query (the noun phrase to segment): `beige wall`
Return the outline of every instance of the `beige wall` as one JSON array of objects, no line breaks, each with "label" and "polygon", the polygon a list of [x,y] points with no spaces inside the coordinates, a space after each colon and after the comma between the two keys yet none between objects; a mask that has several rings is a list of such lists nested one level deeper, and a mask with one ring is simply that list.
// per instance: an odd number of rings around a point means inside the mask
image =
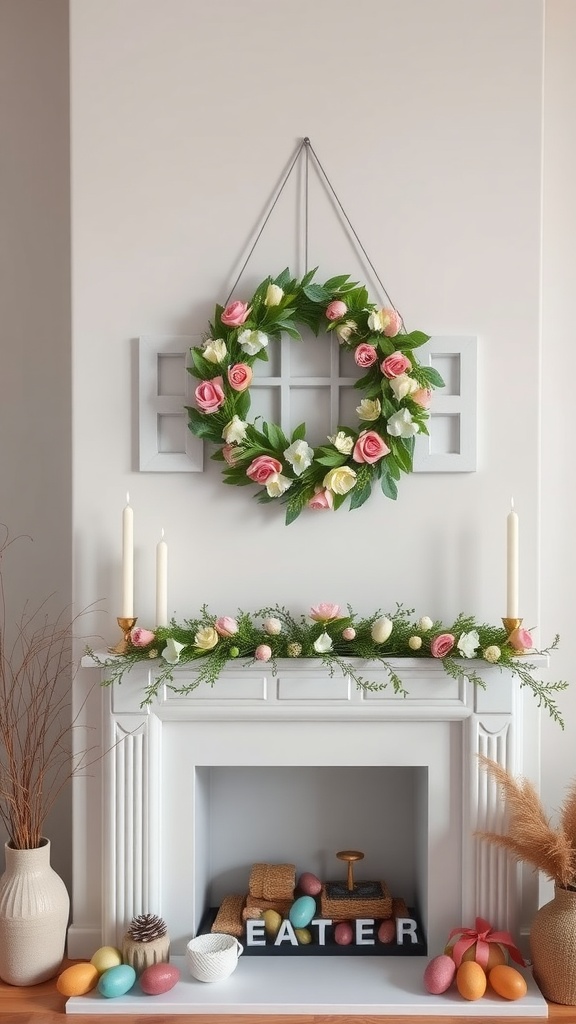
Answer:
[{"label": "beige wall", "polygon": [[[16,621],[27,598],[33,607],[50,594],[55,596],[49,606],[57,614],[72,601],[71,432],[70,228],[68,6],[66,0],[1,0],[0,11],[0,522],[7,524],[11,535],[29,535],[12,548],[4,568],[9,621]],[[49,826],[54,864],[67,880],[70,876],[70,792],[66,792]],[[71,680],[61,681],[67,689]]]}]

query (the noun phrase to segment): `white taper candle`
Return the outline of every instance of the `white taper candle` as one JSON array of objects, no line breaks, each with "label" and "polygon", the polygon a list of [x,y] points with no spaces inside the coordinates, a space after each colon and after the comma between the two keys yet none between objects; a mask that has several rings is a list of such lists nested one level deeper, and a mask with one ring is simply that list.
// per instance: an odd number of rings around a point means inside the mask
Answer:
[{"label": "white taper candle", "polygon": [[507,593],[506,614],[508,618],[518,618],[519,612],[519,520],[514,507],[514,502],[512,498],[511,509],[507,517]]},{"label": "white taper candle", "polygon": [[122,519],[122,617],[132,618],[134,613],[133,597],[134,593],[134,551],[133,528],[133,510],[129,503],[129,493],[126,495],[126,505],[123,510]]},{"label": "white taper candle", "polygon": [[168,550],[166,542],[164,540],[164,531],[162,528],[161,535],[161,539],[157,546],[156,553],[156,626],[168,626]]}]

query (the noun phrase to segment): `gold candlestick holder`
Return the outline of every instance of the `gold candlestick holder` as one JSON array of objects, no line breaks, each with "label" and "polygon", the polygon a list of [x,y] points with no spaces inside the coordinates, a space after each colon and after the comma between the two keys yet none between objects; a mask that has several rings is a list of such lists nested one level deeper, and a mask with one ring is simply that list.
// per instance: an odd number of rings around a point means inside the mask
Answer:
[{"label": "gold candlestick holder", "polygon": [[506,631],[509,636],[514,630],[518,628],[522,625],[523,620],[522,618],[508,617],[503,617],[502,622]]},{"label": "gold candlestick holder", "polygon": [[129,648],[130,644],[130,634],[137,621],[137,617],[118,617],[117,622],[122,632],[122,639],[113,647],[109,648],[110,653],[121,655],[125,654]]}]

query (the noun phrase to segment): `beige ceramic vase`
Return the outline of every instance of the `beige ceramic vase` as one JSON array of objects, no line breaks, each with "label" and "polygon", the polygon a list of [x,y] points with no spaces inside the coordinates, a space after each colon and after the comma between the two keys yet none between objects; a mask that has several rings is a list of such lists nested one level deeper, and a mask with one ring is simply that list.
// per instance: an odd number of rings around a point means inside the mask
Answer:
[{"label": "beige ceramic vase", "polygon": [[534,977],[544,997],[552,1002],[576,1007],[576,892],[556,885],[554,898],[537,911],[530,932],[530,949]]},{"label": "beige ceramic vase", "polygon": [[40,848],[20,850],[5,844],[5,871],[0,880],[0,978],[11,985],[24,986],[39,984],[55,976],[60,969],[64,953],[70,901],[67,890],[62,880],[50,866],[50,841],[42,838]]}]

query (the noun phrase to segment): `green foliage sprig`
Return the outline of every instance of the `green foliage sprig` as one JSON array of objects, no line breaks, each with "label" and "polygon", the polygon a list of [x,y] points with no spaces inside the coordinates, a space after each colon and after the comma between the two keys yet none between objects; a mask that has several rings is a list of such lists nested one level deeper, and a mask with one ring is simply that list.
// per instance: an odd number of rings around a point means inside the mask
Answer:
[{"label": "green foliage sprig", "polygon": [[[187,695],[203,684],[214,685],[225,668],[235,661],[246,667],[269,662],[273,676],[277,674],[279,659],[316,659],[324,665],[331,677],[338,670],[351,677],[359,688],[379,691],[388,684],[372,682],[360,674],[356,660],[380,663],[387,671],[394,694],[405,697],[407,692],[393,659],[430,658],[440,660],[447,675],[485,687],[482,665],[509,671],[519,680],[520,686],[529,688],[540,706],[563,728],[564,723],[553,695],[567,688],[567,681],[543,682],[534,676],[536,667],[525,654],[548,655],[560,643],[557,635],[549,647],[538,651],[533,648],[529,631],[519,629],[508,635],[504,627],[477,623],[474,617],[460,614],[450,626],[426,617],[414,619],[414,610],[397,606],[395,611],[384,614],[379,610],[367,617],[359,617],[349,605],[345,614],[337,605],[321,604],[311,609],[309,615],[295,615],[283,606],[268,606],[251,613],[239,610],[236,617],[216,617],[204,604],[198,617],[150,630],[137,627],[132,630],[126,653],[102,660],[92,649],[87,653],[108,671],[103,685],[120,684],[131,667],[144,661],[156,660],[160,667],[153,673],[144,691],[142,706],[151,704],[165,685],[178,694]],[[194,664],[194,678],[182,682],[174,680],[175,665]]]}]

